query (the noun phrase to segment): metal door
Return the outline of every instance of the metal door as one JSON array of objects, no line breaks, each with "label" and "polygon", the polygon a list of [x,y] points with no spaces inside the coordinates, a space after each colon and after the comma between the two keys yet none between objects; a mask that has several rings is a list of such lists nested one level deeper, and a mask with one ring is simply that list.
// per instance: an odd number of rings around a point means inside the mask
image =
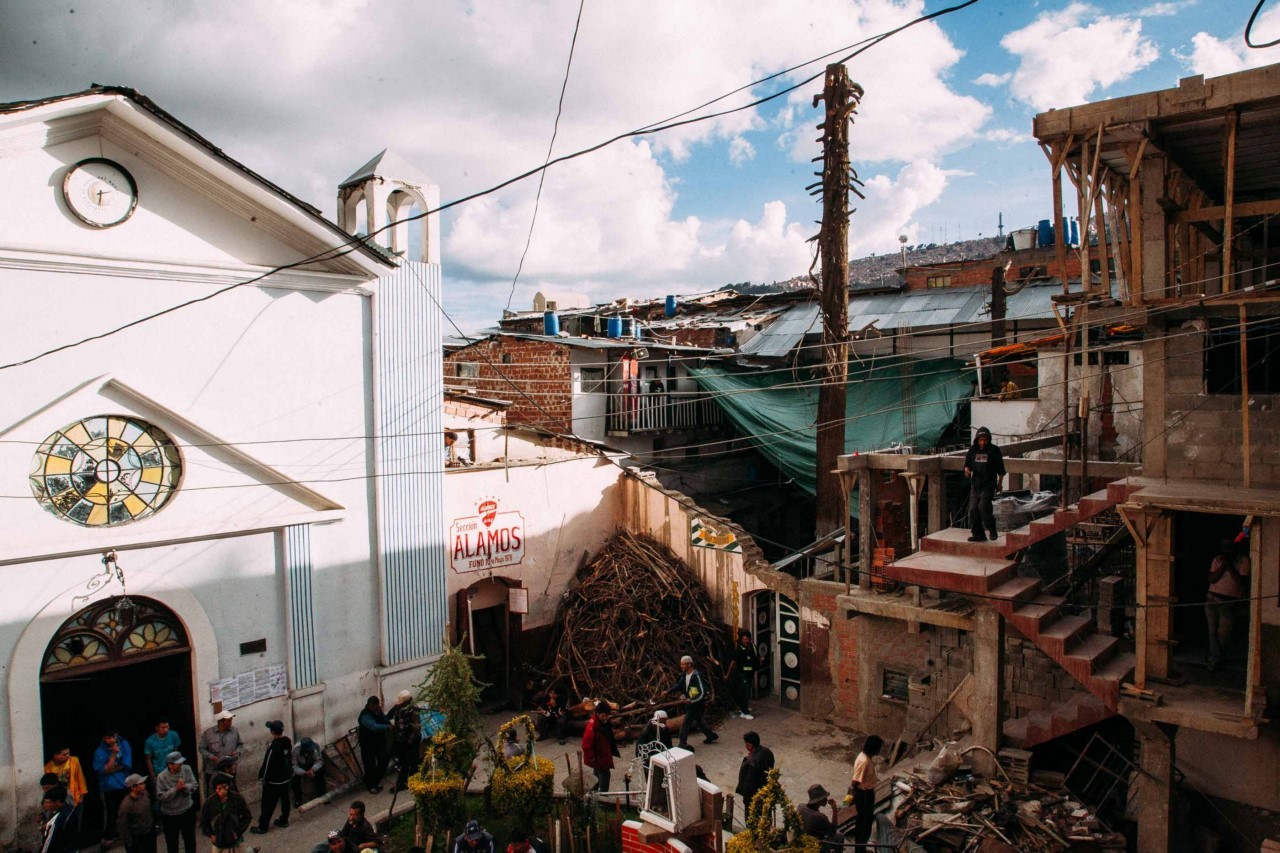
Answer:
[{"label": "metal door", "polygon": [[779,676],[780,696],[783,705],[787,707],[799,708],[801,683],[800,672],[800,619],[797,605],[785,596],[777,595],[777,615]]},{"label": "metal door", "polygon": [[765,696],[773,693],[773,664],[776,657],[773,653],[775,614],[776,605],[774,593],[770,591],[760,591],[751,596],[751,621],[753,638],[761,663],[757,671],[753,693],[754,696]]}]

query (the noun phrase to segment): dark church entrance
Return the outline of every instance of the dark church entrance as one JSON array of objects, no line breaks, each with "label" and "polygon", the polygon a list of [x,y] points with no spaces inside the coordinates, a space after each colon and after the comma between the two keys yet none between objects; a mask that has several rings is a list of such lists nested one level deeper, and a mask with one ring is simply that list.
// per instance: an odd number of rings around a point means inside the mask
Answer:
[{"label": "dark church entrance", "polygon": [[83,844],[89,844],[101,837],[104,817],[97,776],[93,768],[94,753],[107,729],[112,729],[131,747],[133,770],[145,775],[144,743],[160,717],[165,717],[181,738],[180,751],[196,766],[196,740],[191,653],[185,628],[174,613],[155,600],[133,596],[105,599],[89,605],[63,624],[47,648],[41,670],[41,718],[46,762],[58,750],[68,747],[79,760],[90,790],[84,799]]}]

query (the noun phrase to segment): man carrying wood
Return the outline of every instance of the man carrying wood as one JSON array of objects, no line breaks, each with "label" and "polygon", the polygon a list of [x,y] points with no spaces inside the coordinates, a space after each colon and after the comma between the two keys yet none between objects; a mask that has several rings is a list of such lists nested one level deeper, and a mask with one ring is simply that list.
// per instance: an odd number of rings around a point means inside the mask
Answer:
[{"label": "man carrying wood", "polygon": [[673,686],[667,691],[668,695],[682,695],[686,701],[684,719],[680,729],[678,747],[692,751],[688,742],[688,734],[694,730],[702,732],[705,736],[704,744],[712,744],[718,740],[718,735],[705,723],[704,716],[707,693],[703,676],[695,667],[691,656],[685,655],[680,660],[681,676]]}]

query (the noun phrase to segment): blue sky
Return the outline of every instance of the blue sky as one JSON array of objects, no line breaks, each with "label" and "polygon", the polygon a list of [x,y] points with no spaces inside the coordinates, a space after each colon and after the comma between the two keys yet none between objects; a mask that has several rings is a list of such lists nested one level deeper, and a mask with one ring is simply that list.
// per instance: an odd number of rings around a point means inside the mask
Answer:
[{"label": "blue sky", "polygon": [[[333,215],[336,184],[385,146],[392,148],[439,184],[446,201],[488,187],[541,162],[550,139],[578,2],[500,0],[280,0],[219,4],[197,2],[81,4],[0,2],[0,100],[18,100],[74,91],[94,82],[135,86],[230,154]],[[1214,76],[1280,60],[1280,49],[1248,51],[1241,37],[1253,0],[1167,0],[1163,2],[980,2],[904,32],[850,63],[850,74],[867,92],[851,136],[853,160],[868,188],[850,227],[852,255],[895,250],[899,233],[915,244],[992,235],[1002,211],[1007,231],[1049,216],[1049,172],[1043,155],[1029,135],[1037,111],[1176,85],[1179,78],[1198,73]],[[624,142],[550,170],[532,243],[511,305],[527,309],[536,289],[569,304],[710,289],[728,282],[785,280],[808,269],[818,207],[803,189],[812,182],[819,112],[810,105],[820,81],[760,108]],[[644,0],[585,0],[555,151],[562,155],[687,109],[733,89],[944,7],[932,0]],[[536,181],[528,181],[445,213],[442,225],[447,308],[463,329],[491,323],[506,304],[530,227]],[[1254,35],[1263,41],[1280,36],[1280,11],[1265,10]],[[733,106],[776,89],[763,87],[725,102]],[[820,62],[785,78],[789,83],[821,70]]]}]

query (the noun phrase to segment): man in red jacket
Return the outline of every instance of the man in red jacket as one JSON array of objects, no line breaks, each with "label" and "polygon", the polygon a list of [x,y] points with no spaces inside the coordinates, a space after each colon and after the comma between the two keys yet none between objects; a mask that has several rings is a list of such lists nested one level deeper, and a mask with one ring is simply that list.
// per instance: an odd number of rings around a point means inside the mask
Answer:
[{"label": "man in red jacket", "polygon": [[606,702],[600,701],[596,705],[584,731],[582,747],[584,763],[593,769],[596,780],[596,784],[592,790],[604,792],[609,790],[610,772],[614,766],[613,758],[620,755],[616,745],[614,733],[609,719],[610,707]]}]

